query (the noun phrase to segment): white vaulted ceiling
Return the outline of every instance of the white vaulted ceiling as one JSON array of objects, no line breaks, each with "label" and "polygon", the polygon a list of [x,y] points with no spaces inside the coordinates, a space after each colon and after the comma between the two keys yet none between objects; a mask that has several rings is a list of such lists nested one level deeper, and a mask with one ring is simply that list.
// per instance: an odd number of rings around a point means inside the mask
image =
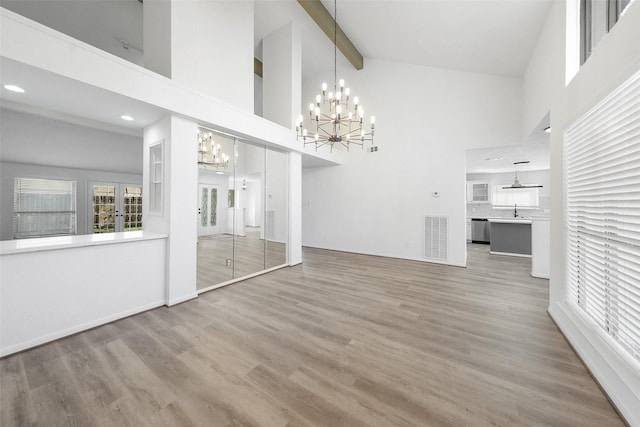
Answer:
[{"label": "white vaulted ceiling", "polygon": [[[365,58],[365,68],[368,59],[384,60],[482,73],[522,77],[553,0],[338,0],[337,7],[339,24]],[[2,0],[2,6],[86,42],[134,62],[140,62],[142,55],[142,2],[134,0]],[[303,77],[330,69],[333,65],[333,44],[295,0],[255,0],[254,5],[254,35],[256,56],[260,59],[262,37],[292,21],[302,29]],[[59,110],[64,111],[59,104],[66,98],[46,91],[50,86],[41,88],[39,95],[42,99],[40,103],[3,92],[3,101],[25,102],[44,109],[55,108],[46,101],[57,98]],[[4,76],[22,72],[9,61],[2,61]],[[90,119],[111,123],[113,119],[93,109]],[[149,108],[150,113],[139,112],[139,116],[155,117],[159,112]],[[338,67],[351,67],[340,54],[338,58]],[[329,11],[333,14],[333,1],[322,0]],[[109,97],[105,96],[101,108],[107,110]]]},{"label": "white vaulted ceiling", "polygon": [[[337,0],[337,22],[363,56],[367,59],[377,59],[481,73],[518,77],[523,75],[553,0]],[[262,37],[292,20],[301,26],[303,33],[303,75],[315,68],[322,67],[332,59],[331,42],[317,27],[295,0],[257,0],[255,6],[255,37],[258,56]],[[333,15],[334,3],[330,0],[321,0],[326,7]]]},{"label": "white vaulted ceiling", "polygon": [[[337,22],[366,59],[377,59],[475,72],[520,77],[524,72],[553,0],[337,0]],[[3,0],[2,6],[84,41],[136,62],[142,54],[142,3],[137,0]],[[299,25],[303,33],[303,75],[332,63],[333,49],[330,41],[295,0],[256,0],[254,13],[256,53],[260,58],[260,44],[264,36],[291,21]],[[321,0],[333,16],[334,0]],[[128,43],[128,49],[123,49],[122,40]]]}]

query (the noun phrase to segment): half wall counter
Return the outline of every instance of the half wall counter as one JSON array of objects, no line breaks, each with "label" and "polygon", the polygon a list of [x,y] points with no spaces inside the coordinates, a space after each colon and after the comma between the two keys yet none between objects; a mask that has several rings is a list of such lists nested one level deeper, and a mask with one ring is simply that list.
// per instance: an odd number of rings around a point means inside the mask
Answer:
[{"label": "half wall counter", "polygon": [[131,232],[57,237],[4,241],[0,241],[0,356],[4,356],[150,309],[166,303],[165,279],[166,275],[166,235],[141,231]]},{"label": "half wall counter", "polygon": [[532,222],[530,219],[506,218],[501,218],[497,219],[489,219],[491,230],[490,254],[530,257],[532,252],[531,239],[531,226]]}]

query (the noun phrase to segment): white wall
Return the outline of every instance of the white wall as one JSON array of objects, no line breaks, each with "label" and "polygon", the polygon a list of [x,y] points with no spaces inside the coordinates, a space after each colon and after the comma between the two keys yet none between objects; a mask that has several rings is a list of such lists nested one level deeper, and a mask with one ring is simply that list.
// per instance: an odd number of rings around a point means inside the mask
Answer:
[{"label": "white wall", "polygon": [[162,305],[165,300],[164,277],[165,253],[165,239],[128,241],[120,236],[120,241],[97,245],[73,247],[12,254],[2,253],[0,260],[0,357]]},{"label": "white wall", "polygon": [[69,123],[33,114],[20,112],[3,108],[0,112],[1,123],[0,136],[2,143],[0,150],[0,161],[72,168],[78,168],[136,174],[142,174],[142,138],[121,133],[111,132]]},{"label": "white wall", "polygon": [[160,141],[164,144],[163,195],[164,208],[161,214],[149,212],[149,192],[143,192],[143,208],[144,230],[168,235],[166,262],[166,304],[170,306],[196,297],[197,241],[197,191],[198,185],[197,140],[198,127],[196,123],[174,116],[168,116],[145,129],[144,138],[145,146],[143,168],[144,185],[148,188],[151,176],[149,165],[149,148]]},{"label": "white wall", "polygon": [[[139,65],[143,64],[143,5],[136,1],[80,1],[58,0],[2,0],[2,7],[6,8],[101,49],[115,55]],[[128,49],[122,46],[121,40],[128,42]]]},{"label": "white wall", "polygon": [[[562,92],[564,85],[565,47],[563,42],[565,38],[564,26],[565,20],[565,1],[554,1],[548,15],[524,75],[523,80],[523,137],[527,137],[541,120],[551,109],[554,96]],[[552,114],[551,120],[555,119]]]},{"label": "white wall", "polygon": [[142,184],[142,138],[133,136],[86,127],[36,115],[5,109],[1,109],[0,139],[2,143],[0,148],[1,176],[0,193],[0,240],[9,240],[13,238],[13,188],[15,177],[70,180],[77,182],[77,234],[89,233],[88,218],[88,181],[132,183],[130,184]]},{"label": "white wall", "polygon": [[174,80],[247,111],[253,113],[254,109],[254,85],[253,60],[254,56],[253,21],[253,1],[171,1],[171,76]]},{"label": "white wall", "polygon": [[569,46],[576,46],[575,40],[579,35],[564,30],[577,19],[564,12],[572,9],[573,3],[557,2],[552,8],[543,33],[527,71],[524,82],[525,90],[524,109],[527,115],[524,121],[534,123],[538,115],[546,110],[551,110],[551,248],[550,313],[564,334],[630,425],[640,425],[640,370],[640,364],[619,352],[609,338],[571,305],[567,303],[567,267],[566,263],[567,239],[565,233],[563,134],[564,130],[640,68],[640,2],[636,1],[630,5],[625,14],[608,35],[603,38],[587,61],[568,84],[564,87],[565,69],[564,55],[575,58],[575,52],[562,51],[562,61],[558,60],[557,50]]},{"label": "white wall", "polygon": [[288,128],[295,128],[295,120],[300,112],[299,107],[301,100],[301,79],[302,67],[301,38],[300,29],[291,22],[264,37],[262,46],[263,58],[263,77],[262,81],[263,99],[262,113],[264,117]]},{"label": "white wall", "polygon": [[[363,71],[346,70],[341,72],[354,94],[359,96],[367,116],[376,115],[376,143],[379,147],[378,153],[368,153],[356,148],[346,156],[343,166],[304,169],[303,174],[303,245],[411,259],[423,259],[423,215],[449,216],[449,264],[466,266],[465,203],[465,149],[521,143],[521,83],[520,79],[477,74],[373,60],[367,60]],[[303,91],[303,104],[314,98],[325,76],[307,79]],[[439,197],[431,197],[437,190]]]},{"label": "white wall", "polygon": [[143,24],[144,66],[148,69],[167,77],[171,79],[171,8],[172,2],[163,0],[149,0],[143,3]]}]

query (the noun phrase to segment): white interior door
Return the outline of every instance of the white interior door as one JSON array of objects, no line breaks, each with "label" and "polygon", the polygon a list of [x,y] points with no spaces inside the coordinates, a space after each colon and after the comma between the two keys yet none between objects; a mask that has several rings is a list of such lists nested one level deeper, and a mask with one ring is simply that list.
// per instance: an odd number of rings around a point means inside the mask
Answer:
[{"label": "white interior door", "polygon": [[198,201],[199,205],[198,210],[198,236],[206,236],[220,233],[219,220],[219,211],[218,207],[220,196],[217,185],[205,184],[199,184]]}]

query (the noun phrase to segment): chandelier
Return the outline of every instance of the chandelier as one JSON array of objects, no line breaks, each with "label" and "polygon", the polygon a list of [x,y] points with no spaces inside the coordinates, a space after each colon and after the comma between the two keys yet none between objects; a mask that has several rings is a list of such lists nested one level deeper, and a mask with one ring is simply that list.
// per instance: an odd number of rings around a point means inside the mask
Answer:
[{"label": "chandelier", "polygon": [[213,133],[199,128],[198,137],[198,163],[199,165],[215,167],[217,169],[223,169],[228,167],[229,157],[227,154],[221,152],[221,147],[219,143],[217,144],[213,139]]},{"label": "chandelier", "polygon": [[370,132],[365,131],[363,122],[365,111],[357,96],[352,96],[350,89],[345,87],[344,79],[337,80],[337,11],[336,0],[334,0],[334,77],[333,90],[327,92],[328,88],[327,83],[322,83],[322,94],[316,95],[315,102],[309,104],[308,124],[304,124],[304,117],[300,114],[296,121],[296,131],[298,139],[302,138],[305,146],[309,144],[315,144],[315,150],[325,145],[329,145],[332,152],[335,143],[341,143],[349,152],[350,144],[359,145],[364,149],[365,142],[372,142],[369,151],[377,151],[377,147],[373,145],[373,141],[375,126],[375,116],[370,117]]}]

